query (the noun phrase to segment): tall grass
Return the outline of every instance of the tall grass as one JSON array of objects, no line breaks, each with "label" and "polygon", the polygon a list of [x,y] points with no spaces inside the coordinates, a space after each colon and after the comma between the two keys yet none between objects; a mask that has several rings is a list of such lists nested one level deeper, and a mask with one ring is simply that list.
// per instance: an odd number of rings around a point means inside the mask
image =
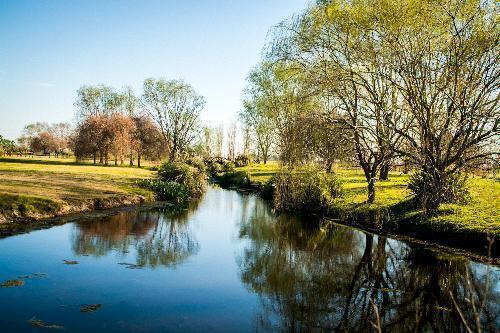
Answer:
[{"label": "tall grass", "polygon": [[292,170],[283,170],[276,174],[272,182],[274,183],[273,204],[276,210],[281,211],[298,211],[310,213],[315,212],[325,211],[334,200],[342,195],[342,191],[340,183],[334,175],[328,175],[321,172],[318,168],[308,166]]}]

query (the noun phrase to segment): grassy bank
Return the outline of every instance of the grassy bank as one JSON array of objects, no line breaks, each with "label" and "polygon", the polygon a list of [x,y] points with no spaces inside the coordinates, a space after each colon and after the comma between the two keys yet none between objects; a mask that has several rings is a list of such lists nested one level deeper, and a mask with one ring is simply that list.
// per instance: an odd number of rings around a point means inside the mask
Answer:
[{"label": "grassy bank", "polygon": [[[423,218],[422,211],[410,204],[410,199],[407,187],[409,176],[398,172],[390,172],[389,179],[385,181],[377,181],[376,201],[372,204],[366,203],[367,193],[367,188],[364,176],[360,169],[348,169],[338,168],[335,173],[341,184],[344,194],[329,204],[328,215],[374,230],[380,230],[400,232],[425,239],[436,240],[445,243],[450,240],[460,243],[464,240],[476,237],[484,240],[487,234],[493,235],[498,241],[500,237],[500,181],[490,178],[482,178],[471,176],[468,182],[472,198],[468,204],[443,204],[436,215],[430,218]],[[279,170],[279,166],[276,162],[265,165],[253,165],[234,169],[248,173],[251,182],[258,182],[263,184],[273,177]],[[468,243],[462,246],[467,247]]]},{"label": "grassy bank", "polygon": [[4,222],[19,219],[37,219],[118,206],[135,204],[153,199],[153,193],[136,185],[136,180],[153,177],[154,173],[149,170],[130,167],[96,166],[85,163],[76,163],[70,159],[40,158],[36,159],[26,158],[0,158],[0,221]]}]

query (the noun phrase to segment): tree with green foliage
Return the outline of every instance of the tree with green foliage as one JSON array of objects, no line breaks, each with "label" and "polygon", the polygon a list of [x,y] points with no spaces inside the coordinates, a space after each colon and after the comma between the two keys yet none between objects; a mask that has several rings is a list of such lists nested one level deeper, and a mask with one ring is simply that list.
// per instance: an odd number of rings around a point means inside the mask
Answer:
[{"label": "tree with green foliage", "polygon": [[[485,158],[498,156],[498,136],[500,132],[500,116],[498,92],[500,83],[498,10],[496,1],[456,0],[443,3],[435,1],[412,1],[384,2],[384,12],[374,11],[374,16],[385,32],[383,38],[388,47],[388,56],[394,59],[393,66],[398,75],[393,84],[400,91],[407,115],[413,125],[409,127],[394,123],[390,123],[405,140],[409,149],[395,149],[417,166],[425,185],[424,191],[418,197],[425,213],[434,213],[443,201],[454,200],[447,195],[451,183],[457,178],[457,174]],[[402,14],[397,20],[388,14],[396,11]]]},{"label": "tree with green foliage", "polygon": [[268,61],[262,61],[250,73],[247,80],[248,84],[244,92],[245,96],[243,118],[253,127],[256,134],[256,139],[262,142],[258,144],[261,154],[265,149],[269,154],[269,149],[273,144],[283,163],[290,166],[303,162],[308,159],[308,147],[310,143],[310,134],[304,125],[308,120],[308,116],[315,106],[307,86],[300,72],[290,65],[285,63],[274,64]]},{"label": "tree with green foliage", "polygon": [[164,138],[168,145],[169,155],[170,159],[174,160],[183,155],[198,136],[199,128],[199,116],[201,111],[205,105],[205,101],[204,97],[200,95],[188,84],[180,80],[173,80],[155,79],[152,78],[145,80],[143,87],[142,104],[144,108],[156,122],[161,131]]},{"label": "tree with green foliage", "polygon": [[261,157],[264,164],[268,161],[275,138],[274,127],[264,111],[258,108],[256,101],[250,100],[246,100],[244,103],[244,107],[240,114],[240,118],[247,128],[251,129],[258,152],[259,157]]},{"label": "tree with green foliage", "polygon": [[1,155],[5,154],[10,155],[15,152],[16,148],[15,142],[11,140],[9,140],[0,135],[0,155]]}]

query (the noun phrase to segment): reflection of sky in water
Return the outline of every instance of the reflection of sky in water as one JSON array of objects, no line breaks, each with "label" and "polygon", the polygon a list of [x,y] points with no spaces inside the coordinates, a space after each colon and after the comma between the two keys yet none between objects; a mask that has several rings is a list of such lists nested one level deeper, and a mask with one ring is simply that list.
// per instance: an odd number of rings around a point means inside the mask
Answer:
[{"label": "reflection of sky in water", "polygon": [[[302,227],[300,221],[292,216],[275,217],[264,202],[253,196],[245,196],[229,191],[210,189],[201,202],[190,209],[179,213],[159,212],[123,213],[105,219],[68,224],[0,240],[0,282],[32,273],[47,273],[47,277],[27,279],[24,287],[0,288],[0,331],[37,331],[26,322],[34,316],[47,323],[63,325],[69,332],[142,331],[248,331],[275,328],[294,330],[307,329],[310,319],[322,326],[326,319],[334,324],[343,318],[334,311],[321,314],[312,299],[317,297],[326,307],[330,303],[340,307],[349,297],[349,284],[360,290],[370,290],[376,276],[391,277],[400,283],[399,288],[426,283],[433,267],[426,267],[427,255],[432,265],[443,265],[440,274],[454,274],[470,264],[470,273],[475,277],[484,277],[488,269],[491,277],[499,279],[499,270],[479,264],[469,263],[463,258],[437,259],[435,254],[412,249],[404,243],[375,236],[371,238],[361,232],[337,226],[320,232],[316,229]],[[103,304],[99,311],[89,314],[79,313],[81,304]],[[346,327],[356,327],[362,319],[353,309]],[[406,271],[421,273],[422,281],[414,282]],[[381,258],[385,258],[383,275],[369,273],[382,267]],[[63,265],[63,259],[78,260],[78,265]],[[490,287],[498,293],[499,283],[492,278]],[[372,250],[368,261],[366,254],[367,240]],[[289,325],[291,315],[298,321],[294,326]],[[364,257],[370,265],[358,265]],[[360,300],[352,297],[353,306]],[[360,280],[352,282],[356,273]]]}]

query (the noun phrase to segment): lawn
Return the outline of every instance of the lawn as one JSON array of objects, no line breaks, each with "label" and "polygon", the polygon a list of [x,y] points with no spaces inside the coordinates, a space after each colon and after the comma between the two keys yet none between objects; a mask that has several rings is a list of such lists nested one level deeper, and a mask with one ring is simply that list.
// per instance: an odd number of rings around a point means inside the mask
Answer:
[{"label": "lawn", "polygon": [[6,158],[0,158],[0,213],[4,218],[13,217],[44,217],[53,215],[57,213],[83,210],[97,204],[105,205],[110,204],[116,205],[122,202],[152,199],[151,193],[135,185],[136,180],[153,176],[153,172],[149,170],[135,167],[96,166],[87,164],[78,164],[69,159],[41,158],[36,159]]},{"label": "lawn", "polygon": [[[457,204],[443,204],[437,216],[425,221],[438,227],[453,228],[458,231],[478,231],[482,232],[489,231],[496,236],[500,236],[500,179],[482,178],[471,175],[468,182],[472,198],[468,204],[461,205]],[[368,210],[395,207],[410,198],[407,189],[408,176],[399,172],[390,172],[388,181],[377,181],[376,202],[370,205],[366,203],[367,193],[367,186],[365,178],[361,169],[349,168],[338,168],[335,173],[341,182],[344,193],[342,197],[335,202],[335,207],[344,210]],[[246,171],[250,174],[252,181],[263,183],[270,179],[279,169],[279,163],[271,162],[265,165],[261,164],[256,164],[236,169],[240,171]],[[403,213],[399,218],[410,218],[421,214],[421,211],[414,209]]]}]

